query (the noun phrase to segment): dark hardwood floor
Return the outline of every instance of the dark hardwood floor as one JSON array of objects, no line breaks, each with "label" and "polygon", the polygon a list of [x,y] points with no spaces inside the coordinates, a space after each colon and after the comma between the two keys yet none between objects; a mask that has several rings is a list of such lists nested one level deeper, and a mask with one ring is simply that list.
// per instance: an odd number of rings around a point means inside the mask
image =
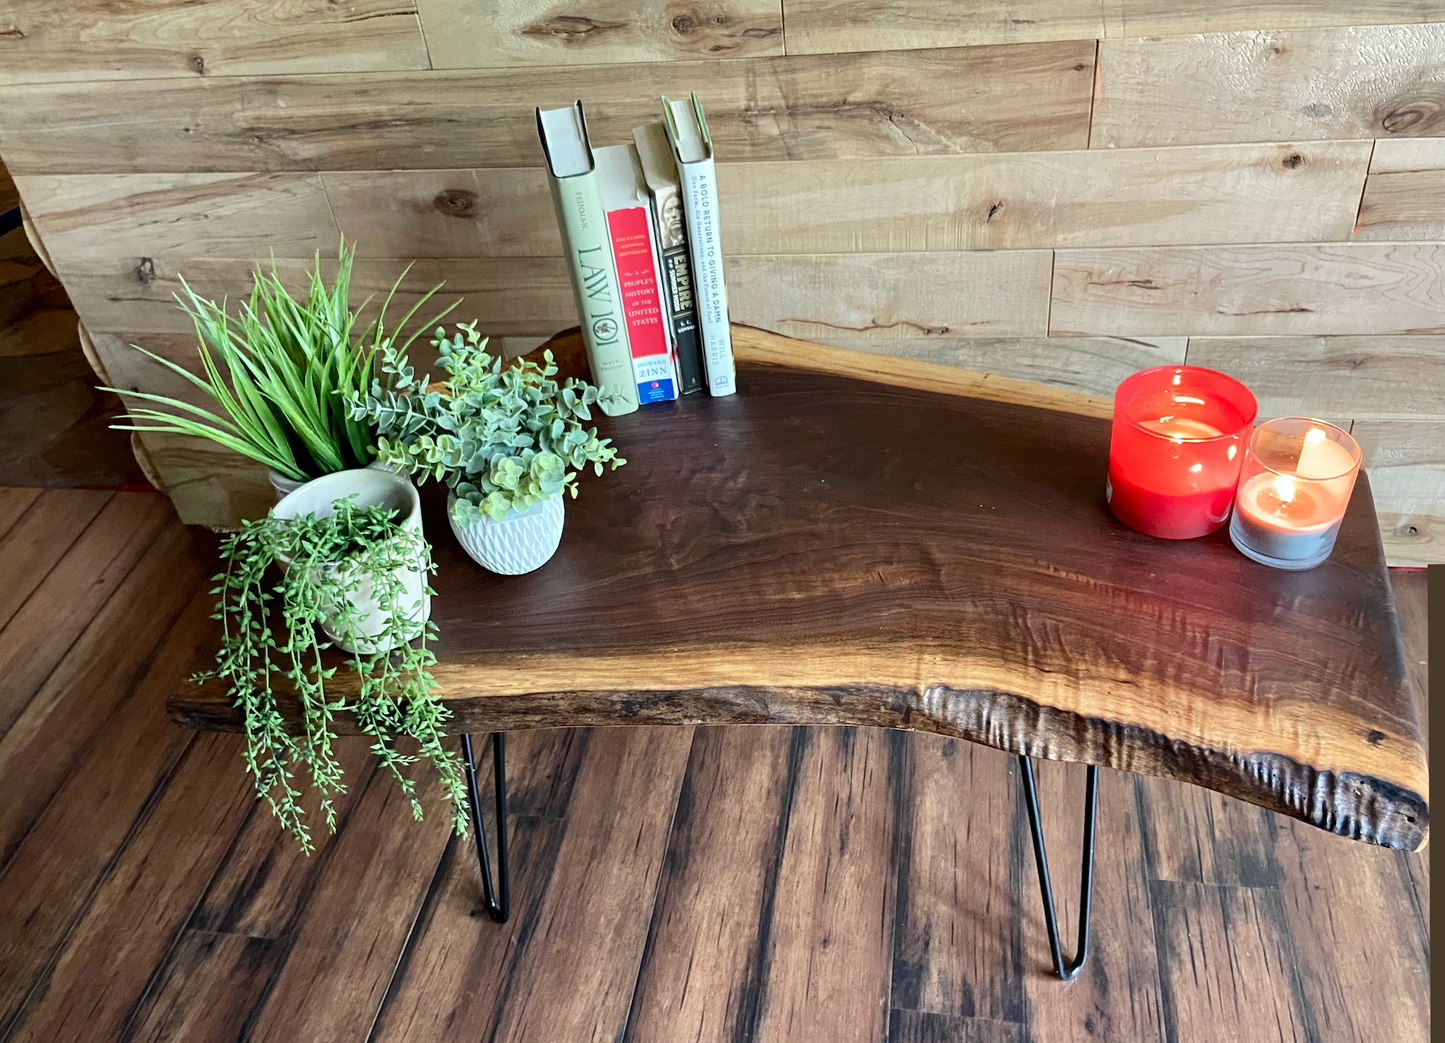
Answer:
[{"label": "dark hardwood floor", "polygon": [[[782,728],[632,728],[516,733],[509,745],[514,919],[501,927],[479,914],[481,889],[472,846],[450,836],[440,814],[416,825],[360,739],[341,743],[352,785],[340,808],[340,829],[308,860],[251,798],[236,736],[185,732],[167,721],[162,700],[213,625],[185,607],[204,593],[215,555],[212,536],[182,529],[159,494],[0,488],[0,1039],[8,1041],[579,1041],[583,1040],[940,1041],[1416,1041],[1429,1037],[1428,862],[1422,857],[1364,846],[1188,785],[1102,773],[1093,955],[1077,983],[1053,982],[1013,761],[997,751],[939,738],[867,730]],[[1041,797],[1066,930],[1075,920],[1082,768],[1043,764]],[[1425,574],[1394,574],[1401,620],[1421,699],[1425,689]]]}]

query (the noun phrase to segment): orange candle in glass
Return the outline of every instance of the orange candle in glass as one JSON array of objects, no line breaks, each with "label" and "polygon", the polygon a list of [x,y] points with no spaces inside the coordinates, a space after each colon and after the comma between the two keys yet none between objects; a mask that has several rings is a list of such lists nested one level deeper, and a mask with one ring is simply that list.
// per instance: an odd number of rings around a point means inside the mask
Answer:
[{"label": "orange candle in glass", "polygon": [[1317,567],[1330,556],[1362,461],[1358,443],[1345,430],[1323,421],[1300,417],[1289,417],[1268,421],[1254,430],[1247,447],[1229,533],[1236,547],[1249,558],[1279,569],[1301,570]]},{"label": "orange candle in glass", "polygon": [[1106,494],[1112,513],[1129,527],[1153,536],[1180,540],[1202,536],[1220,527],[1228,518],[1242,461],[1244,442],[1257,413],[1255,398],[1242,383],[1220,372],[1192,366],[1162,366],[1140,371],[1123,380],[1116,391]]}]

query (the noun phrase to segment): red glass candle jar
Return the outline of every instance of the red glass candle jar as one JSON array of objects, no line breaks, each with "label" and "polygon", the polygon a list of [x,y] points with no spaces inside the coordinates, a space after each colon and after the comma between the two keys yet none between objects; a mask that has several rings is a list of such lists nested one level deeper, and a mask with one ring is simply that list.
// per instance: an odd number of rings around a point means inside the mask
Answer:
[{"label": "red glass candle jar", "polygon": [[1140,371],[1125,379],[1116,390],[1106,493],[1112,514],[1133,529],[1157,537],[1181,540],[1205,535],[1221,526],[1229,517],[1246,442],[1258,409],[1253,395],[1242,383],[1220,372],[1191,366],[1162,366]]}]

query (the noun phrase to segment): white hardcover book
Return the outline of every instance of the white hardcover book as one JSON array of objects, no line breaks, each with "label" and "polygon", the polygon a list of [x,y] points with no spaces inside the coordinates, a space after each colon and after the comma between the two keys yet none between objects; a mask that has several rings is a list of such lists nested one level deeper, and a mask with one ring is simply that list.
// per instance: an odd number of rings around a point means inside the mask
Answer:
[{"label": "white hardcover book", "polygon": [[734,394],[736,386],[719,229],[718,206],[713,149],[699,98],[694,91],[689,101],[662,99],[664,120],[681,180],[693,271],[696,304],[703,345],[704,367],[710,395],[719,396]]},{"label": "white hardcover book", "polygon": [[668,316],[662,294],[661,273],[650,203],[637,150],[630,144],[594,148],[598,185],[606,218],[621,298],[638,400],[641,404],[676,399],[678,390],[668,333]]}]

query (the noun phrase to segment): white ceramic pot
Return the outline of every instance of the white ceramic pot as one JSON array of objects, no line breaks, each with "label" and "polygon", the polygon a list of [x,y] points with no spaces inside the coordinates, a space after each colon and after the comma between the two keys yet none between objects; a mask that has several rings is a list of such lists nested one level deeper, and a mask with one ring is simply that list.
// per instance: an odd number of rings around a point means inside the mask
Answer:
[{"label": "white ceramic pot", "polygon": [[[366,468],[333,473],[306,483],[284,497],[271,512],[275,517],[290,518],[306,515],[329,517],[333,512],[333,501],[355,493],[355,503],[362,507],[380,505],[396,510],[401,525],[420,536],[422,532],[420,499],[410,479],[385,470]],[[373,596],[374,586],[370,578],[363,576],[357,588],[347,599],[360,617],[353,634],[340,634],[333,624],[340,610],[323,611],[322,629],[343,651],[369,654],[389,650],[393,645],[379,646],[369,641],[387,627],[387,617]],[[402,605],[408,622],[419,625],[430,617],[430,597],[426,593],[427,577],[421,561],[413,567],[396,569],[396,575],[404,587]],[[346,562],[329,564],[328,568],[347,568]],[[282,560],[282,568],[289,567],[289,562]]]},{"label": "white ceramic pot", "polygon": [[[278,504],[286,496],[300,488],[305,482],[288,478],[276,470],[268,468],[268,477],[275,493]],[[366,465],[366,469],[380,470],[390,473],[400,473],[392,466],[376,460]]]},{"label": "white ceramic pot", "polygon": [[558,494],[540,502],[521,512],[510,510],[500,522],[484,514],[466,523],[458,522],[454,510],[456,496],[450,496],[448,502],[448,518],[455,537],[471,558],[486,569],[502,575],[524,574],[540,567],[552,557],[559,545],[565,518],[562,496]]}]

